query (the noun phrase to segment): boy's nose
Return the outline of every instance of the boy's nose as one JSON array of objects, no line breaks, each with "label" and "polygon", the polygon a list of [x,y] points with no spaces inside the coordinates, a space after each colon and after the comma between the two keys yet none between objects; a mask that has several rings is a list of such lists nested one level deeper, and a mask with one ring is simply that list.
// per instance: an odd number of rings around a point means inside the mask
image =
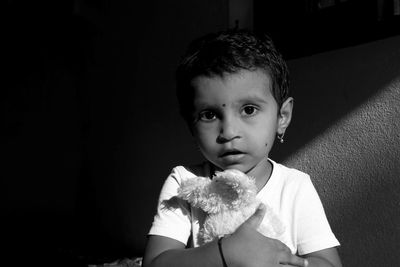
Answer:
[{"label": "boy's nose", "polygon": [[238,127],[234,120],[235,119],[226,119],[221,121],[221,125],[219,134],[217,138],[217,143],[225,143],[237,138],[240,138],[240,133],[239,135]]}]

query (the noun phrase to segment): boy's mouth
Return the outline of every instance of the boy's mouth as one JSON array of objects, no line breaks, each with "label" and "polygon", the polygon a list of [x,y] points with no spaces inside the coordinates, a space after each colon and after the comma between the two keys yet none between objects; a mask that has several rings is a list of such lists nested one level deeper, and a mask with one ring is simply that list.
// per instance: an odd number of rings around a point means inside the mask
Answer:
[{"label": "boy's mouth", "polygon": [[219,157],[223,164],[227,165],[238,164],[244,160],[245,153],[239,150],[226,150],[221,153]]},{"label": "boy's mouth", "polygon": [[234,149],[232,150],[227,150],[223,152],[218,156],[222,158],[227,157],[231,157],[238,156],[243,154],[245,153],[239,150]]}]

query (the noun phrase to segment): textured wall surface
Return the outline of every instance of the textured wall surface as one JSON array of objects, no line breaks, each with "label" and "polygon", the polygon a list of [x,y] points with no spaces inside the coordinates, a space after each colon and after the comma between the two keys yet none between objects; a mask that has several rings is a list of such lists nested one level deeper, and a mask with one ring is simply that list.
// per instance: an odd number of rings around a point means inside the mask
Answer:
[{"label": "textured wall surface", "polygon": [[[302,170],[310,174],[320,194],[333,229],[342,245],[340,251],[344,266],[399,266],[400,216],[400,36],[364,45],[330,52],[289,62],[296,104],[293,124],[287,133],[288,145],[293,144],[297,147],[295,151],[290,151],[280,155],[284,163]],[[298,140],[294,141],[297,137],[305,143],[300,144]]]}]

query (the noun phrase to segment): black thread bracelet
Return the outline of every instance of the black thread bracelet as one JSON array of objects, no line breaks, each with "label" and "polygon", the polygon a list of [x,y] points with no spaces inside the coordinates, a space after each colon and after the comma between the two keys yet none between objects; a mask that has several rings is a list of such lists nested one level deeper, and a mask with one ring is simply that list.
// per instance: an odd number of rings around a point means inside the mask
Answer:
[{"label": "black thread bracelet", "polygon": [[223,236],[221,237],[219,237],[218,242],[218,247],[221,258],[222,259],[223,267],[228,267],[226,262],[224,256],[222,249],[222,243],[221,243],[223,238],[225,237]]}]

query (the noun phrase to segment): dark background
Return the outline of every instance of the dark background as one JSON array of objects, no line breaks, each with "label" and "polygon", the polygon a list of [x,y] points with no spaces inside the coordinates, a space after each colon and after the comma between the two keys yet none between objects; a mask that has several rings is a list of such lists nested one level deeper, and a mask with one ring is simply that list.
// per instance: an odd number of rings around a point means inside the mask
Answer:
[{"label": "dark background", "polygon": [[[4,9],[2,64],[5,70],[1,92],[1,177],[2,199],[1,204],[2,240],[6,247],[4,261],[18,265],[36,263],[52,266],[79,266],[91,263],[103,263],[126,257],[141,256],[162,183],[172,167],[201,159],[182,120],[178,116],[174,91],[174,72],[178,61],[189,41],[208,32],[226,29],[229,24],[229,0],[130,1],[82,0],[45,1],[9,0]],[[306,103],[307,107],[299,110],[292,132],[288,132],[289,143],[278,151],[274,147],[273,158],[279,161],[287,159],[351,111],[377,93],[383,86],[399,77],[397,39],[386,39],[399,34],[398,19],[387,6],[388,1],[352,1],[322,8],[315,8],[316,1],[262,1],[254,0],[254,29],[271,35],[293,68],[294,88],[302,88],[307,81],[314,85],[313,97],[325,94],[316,89],[327,81],[338,81],[337,77],[326,75],[340,73],[343,83],[331,83],[325,91],[334,101],[313,106],[299,95],[295,98]],[[331,195],[325,191],[322,181],[317,180],[316,186],[321,192],[321,198],[328,201],[327,211],[333,218],[333,227],[343,241],[359,240],[367,232],[381,229],[383,238],[398,236],[399,227],[384,229],[384,222],[361,227],[359,232],[344,230],[343,222],[334,211],[336,207]],[[376,247],[364,248],[357,257],[352,254],[353,247],[347,245],[342,253],[347,262],[359,262]],[[400,205],[393,196],[398,182],[386,193],[380,190],[376,195],[391,202],[390,208]],[[340,49],[381,40],[385,43],[342,53]],[[315,116],[310,120],[308,113],[316,114],[314,108],[325,108],[326,116]],[[352,58],[356,64],[348,66],[346,60],[334,62],[338,55]],[[390,128],[385,136],[399,140],[397,128]],[[381,51],[364,63],[363,57],[376,49]],[[363,85],[354,91],[345,81],[352,78],[351,86]],[[393,183],[397,170],[395,166],[394,172],[387,176]],[[334,67],[323,72],[327,62],[333,63]],[[394,248],[387,248],[390,253],[388,262],[393,259]],[[314,84],[312,73],[321,76]],[[350,193],[345,182],[346,188],[335,188]],[[374,66],[377,62],[380,67],[377,74]],[[394,111],[393,118],[398,119],[398,110]],[[399,154],[395,153],[392,159],[396,162]],[[356,205],[343,214],[349,215]],[[378,2],[384,11],[378,12]],[[363,196],[356,203],[364,203]],[[341,97],[348,101],[344,106]],[[399,219],[395,215],[393,225]]]},{"label": "dark background", "polygon": [[296,1],[290,0],[272,1],[258,0],[254,0],[254,28],[256,31],[265,32],[272,37],[274,41],[287,60],[302,57],[309,56],[314,54],[347,47],[382,39],[392,36],[400,34],[400,11],[394,7],[396,1],[388,0],[300,0]]}]

